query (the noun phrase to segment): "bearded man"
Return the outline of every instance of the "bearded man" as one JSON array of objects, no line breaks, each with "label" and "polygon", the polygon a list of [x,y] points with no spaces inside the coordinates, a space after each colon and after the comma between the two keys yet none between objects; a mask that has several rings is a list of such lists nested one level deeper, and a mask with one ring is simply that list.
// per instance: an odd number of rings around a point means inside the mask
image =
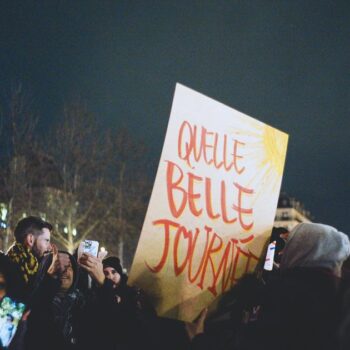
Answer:
[{"label": "bearded man", "polygon": [[25,282],[29,285],[31,284],[38,270],[39,264],[43,256],[51,250],[50,238],[52,229],[52,225],[38,217],[30,216],[22,219],[18,222],[14,231],[15,241],[9,249],[7,253],[8,257],[16,264],[17,264],[21,271]]}]

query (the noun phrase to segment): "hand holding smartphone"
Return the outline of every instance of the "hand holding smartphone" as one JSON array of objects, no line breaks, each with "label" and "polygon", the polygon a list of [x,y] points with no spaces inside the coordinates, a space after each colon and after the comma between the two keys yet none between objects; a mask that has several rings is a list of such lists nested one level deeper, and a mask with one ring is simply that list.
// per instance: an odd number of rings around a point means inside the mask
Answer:
[{"label": "hand holding smartphone", "polygon": [[[104,283],[105,277],[103,271],[102,259],[98,255],[98,251],[99,243],[96,241],[86,240],[81,242],[78,249],[78,260],[79,264],[83,269],[87,271],[90,276],[97,284],[101,285]],[[82,254],[86,253],[86,255]]]},{"label": "hand holding smartphone", "polygon": [[83,253],[86,253],[91,255],[95,257],[99,256],[98,255],[99,242],[98,241],[90,240],[85,240],[81,242],[78,249],[78,259],[79,261]]}]

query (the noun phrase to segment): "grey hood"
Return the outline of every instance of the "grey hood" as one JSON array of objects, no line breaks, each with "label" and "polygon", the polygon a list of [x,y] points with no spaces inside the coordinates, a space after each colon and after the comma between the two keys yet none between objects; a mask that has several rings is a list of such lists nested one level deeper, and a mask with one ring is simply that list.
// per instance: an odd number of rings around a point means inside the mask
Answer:
[{"label": "grey hood", "polygon": [[281,270],[297,267],[307,267],[326,268],[337,271],[340,271],[342,264],[350,255],[350,244],[348,236],[333,227],[327,225],[311,223],[300,223],[289,234],[282,257],[280,266]]}]

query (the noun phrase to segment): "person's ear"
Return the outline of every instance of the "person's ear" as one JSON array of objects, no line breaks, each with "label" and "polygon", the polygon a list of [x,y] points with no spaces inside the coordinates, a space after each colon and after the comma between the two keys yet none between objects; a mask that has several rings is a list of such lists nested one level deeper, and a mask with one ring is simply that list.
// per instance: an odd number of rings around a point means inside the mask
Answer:
[{"label": "person's ear", "polygon": [[25,241],[25,245],[26,245],[31,248],[33,247],[35,239],[34,240],[34,235],[30,233],[26,236]]}]

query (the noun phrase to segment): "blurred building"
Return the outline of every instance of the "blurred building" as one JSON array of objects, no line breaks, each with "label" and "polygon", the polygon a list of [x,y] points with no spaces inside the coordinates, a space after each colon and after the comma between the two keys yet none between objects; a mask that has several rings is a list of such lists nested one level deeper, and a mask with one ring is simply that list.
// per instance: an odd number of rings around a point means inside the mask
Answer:
[{"label": "blurred building", "polygon": [[279,198],[278,203],[274,225],[276,227],[282,227],[291,230],[295,226],[300,223],[307,222],[311,222],[311,216],[310,212],[305,209],[302,203],[291,197],[290,197],[285,193],[281,193]]}]

